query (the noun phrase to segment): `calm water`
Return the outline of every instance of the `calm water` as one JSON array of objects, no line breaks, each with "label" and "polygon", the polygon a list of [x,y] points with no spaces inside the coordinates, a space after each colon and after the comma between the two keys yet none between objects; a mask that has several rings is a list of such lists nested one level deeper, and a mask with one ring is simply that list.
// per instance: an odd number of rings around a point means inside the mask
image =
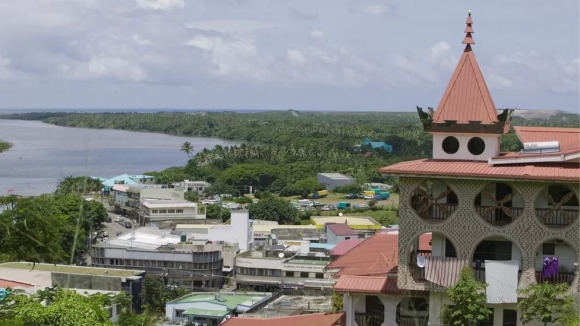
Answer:
[{"label": "calm water", "polygon": [[185,141],[189,141],[194,147],[196,152],[206,148],[212,148],[216,145],[234,145],[238,143],[219,139],[188,137],[178,137],[160,134],[112,130],[103,130],[59,127],[35,121],[0,120],[0,139],[12,143],[13,147],[6,152],[0,154],[0,196],[5,195],[12,189],[14,194],[25,195],[37,195],[54,191],[59,179],[70,175],[75,176],[87,175],[107,178],[124,173],[133,174],[140,174],[151,171],[159,171],[172,166],[184,166],[187,162],[187,155],[179,150]]}]

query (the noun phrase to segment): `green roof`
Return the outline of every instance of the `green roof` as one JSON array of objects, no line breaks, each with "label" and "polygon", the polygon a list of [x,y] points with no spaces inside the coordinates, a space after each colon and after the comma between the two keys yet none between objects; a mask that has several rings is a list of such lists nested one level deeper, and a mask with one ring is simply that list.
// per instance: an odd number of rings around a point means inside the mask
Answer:
[{"label": "green roof", "polygon": [[35,264],[27,262],[10,262],[0,264],[0,268],[19,269],[34,271],[34,270],[38,271],[59,272],[63,273],[96,275],[124,277],[132,276],[144,273],[144,271],[115,269],[106,268],[88,267],[69,265],[42,264],[38,263]]},{"label": "green roof", "polygon": [[230,311],[228,310],[223,310],[217,311],[219,310],[213,310],[201,309],[189,308],[191,309],[187,309],[184,313],[185,315],[189,315],[205,317],[219,317],[221,318],[230,313]]},{"label": "green roof", "polygon": [[233,310],[240,304],[247,302],[251,303],[255,303],[265,298],[265,296],[243,295],[237,295],[225,293],[220,293],[219,296],[220,300],[216,300],[215,295],[213,294],[192,294],[181,298],[171,302],[172,303],[186,303],[205,302],[222,305],[226,306],[228,310]]}]

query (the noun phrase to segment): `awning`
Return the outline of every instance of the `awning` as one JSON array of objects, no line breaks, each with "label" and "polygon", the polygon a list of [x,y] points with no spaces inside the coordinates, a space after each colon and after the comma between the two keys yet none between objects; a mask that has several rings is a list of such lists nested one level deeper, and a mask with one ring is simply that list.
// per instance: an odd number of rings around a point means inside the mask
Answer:
[{"label": "awning", "polygon": [[439,257],[427,256],[425,263],[425,279],[431,282],[444,287],[450,287],[456,283],[459,277],[461,270],[467,265],[467,261],[465,259],[461,259],[449,257]]}]

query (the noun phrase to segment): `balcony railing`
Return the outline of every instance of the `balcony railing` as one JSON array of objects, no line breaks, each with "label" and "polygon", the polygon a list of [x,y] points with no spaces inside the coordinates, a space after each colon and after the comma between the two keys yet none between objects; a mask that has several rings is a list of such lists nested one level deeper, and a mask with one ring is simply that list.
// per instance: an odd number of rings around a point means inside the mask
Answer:
[{"label": "balcony railing", "polygon": [[544,277],[542,271],[536,271],[535,275],[537,284],[538,283],[543,283],[547,282],[552,284],[565,283],[569,285],[571,285],[575,277],[575,273],[558,273],[554,275],[551,277]]},{"label": "balcony railing", "polygon": [[[417,266],[415,262],[414,262],[409,265],[409,272],[414,282],[419,283],[429,283],[429,289],[438,289],[443,288],[443,286],[429,282],[425,277],[425,268],[421,268]],[[485,268],[473,268],[474,273],[474,277],[476,281],[486,283]],[[573,274],[568,282],[572,282],[574,276]],[[521,275],[521,271],[518,271],[518,280]],[[560,279],[564,279],[563,275]],[[538,273],[535,277],[538,278]],[[541,277],[541,271],[540,274]]]},{"label": "balcony railing", "polygon": [[411,205],[419,215],[419,216],[425,220],[434,221],[442,221],[446,219],[452,215],[455,211],[457,207],[457,204],[450,204],[442,203],[434,204],[426,209],[421,211],[421,203],[415,203]]},{"label": "balcony railing", "polygon": [[493,225],[501,226],[506,225],[510,223],[522,213],[524,207],[508,207],[512,212],[511,216],[505,213],[501,208],[497,208],[490,211],[491,206],[476,206],[476,209],[482,218],[489,223]]},{"label": "balcony railing", "polygon": [[384,314],[378,313],[355,313],[355,321],[358,326],[381,326],[384,321]]},{"label": "balcony railing", "polygon": [[554,228],[560,228],[565,227],[573,223],[578,219],[579,212],[578,209],[560,209],[559,211],[555,211],[551,213],[552,208],[536,208],[536,214],[538,219],[547,226]]},{"label": "balcony railing", "polygon": [[429,317],[427,316],[399,316],[397,319],[397,324],[400,326],[426,326],[428,325]]}]

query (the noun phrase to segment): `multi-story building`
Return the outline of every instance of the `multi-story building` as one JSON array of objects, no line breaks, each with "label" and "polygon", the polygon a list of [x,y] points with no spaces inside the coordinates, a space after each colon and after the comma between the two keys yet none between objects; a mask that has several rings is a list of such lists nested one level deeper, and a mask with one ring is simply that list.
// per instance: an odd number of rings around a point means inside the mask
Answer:
[{"label": "multi-story building", "polygon": [[233,258],[239,249],[237,243],[188,240],[187,234],[172,234],[170,229],[165,230],[151,227],[145,227],[123,235],[117,238],[96,244],[91,249],[91,261],[93,266],[121,269],[135,269],[144,270],[150,275],[162,278],[169,285],[175,285],[203,291],[220,289],[224,282],[223,268],[224,264],[223,256],[229,256]]},{"label": "multi-story building", "polygon": [[[539,282],[568,283],[570,293],[577,295],[580,289],[578,264],[580,260],[579,193],[580,169],[580,128],[513,127],[524,146],[521,152],[500,153],[500,137],[510,129],[511,110],[497,111],[473,52],[472,19],[470,14],[467,20],[465,47],[458,64],[436,110],[427,112],[418,109],[424,129],[433,135],[433,158],[403,162],[379,169],[382,174],[399,176],[400,193],[399,216],[400,220],[397,283],[399,290],[422,291],[429,293],[429,325],[439,325],[443,306],[450,303],[444,290],[456,283],[460,269],[466,266],[473,266],[478,280],[486,282],[487,301],[494,314],[486,325],[519,325],[520,314],[517,308],[518,290]],[[419,236],[432,232],[432,250],[419,250]]]},{"label": "multi-story building", "polygon": [[258,291],[275,291],[284,288],[331,288],[334,283],[329,277],[329,273],[324,269],[329,262],[329,256],[321,252],[310,252],[309,241],[288,241],[284,244],[273,244],[260,249],[246,251],[236,256],[236,282],[239,289],[250,289]]}]

